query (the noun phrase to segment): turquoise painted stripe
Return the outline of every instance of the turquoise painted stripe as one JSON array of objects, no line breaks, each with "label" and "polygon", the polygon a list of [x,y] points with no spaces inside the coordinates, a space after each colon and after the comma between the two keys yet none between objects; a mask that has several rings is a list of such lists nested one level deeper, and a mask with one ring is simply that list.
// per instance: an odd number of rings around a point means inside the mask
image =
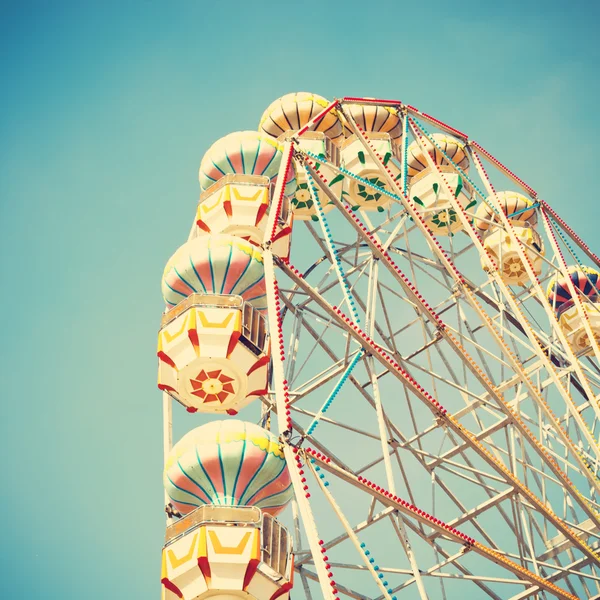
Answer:
[{"label": "turquoise painted stripe", "polygon": [[[331,167],[332,166],[337,169],[341,173],[355,180],[360,181],[374,190],[396,200],[401,201],[401,198],[385,189],[375,185],[369,182],[365,179],[361,177],[356,175],[348,170],[328,163]],[[307,155],[316,160],[323,160],[318,156],[309,151],[305,151]]]},{"label": "turquoise painted stripe", "polygon": [[228,175],[214,162],[211,158],[211,161],[214,167],[221,173],[225,176],[226,175]]},{"label": "turquoise painted stripe", "polygon": [[267,172],[273,161],[279,152],[276,148],[273,148],[274,152],[273,156],[271,158],[268,163],[263,170],[261,174],[262,175],[263,175]]},{"label": "turquoise painted stripe", "polygon": [[220,438],[221,431],[219,430],[217,437],[217,446],[219,462],[221,471],[221,475],[223,484],[223,494],[224,498],[223,499],[226,504],[227,490],[227,483],[224,466],[222,458]]},{"label": "turquoise painted stripe", "polygon": [[246,174],[244,157],[244,152],[242,144],[240,142],[240,154],[242,165],[242,172]]},{"label": "turquoise painted stripe", "polygon": [[206,174],[207,173],[203,171],[202,176],[214,182],[218,181],[217,180],[213,178]]},{"label": "turquoise painted stripe", "polygon": [[266,453],[265,451],[263,460],[261,464],[252,477],[246,486],[243,493],[241,494],[240,499],[240,506],[243,502],[242,501],[248,490],[259,473],[263,467],[267,460],[269,455],[267,451]]},{"label": "turquoise painted stripe", "polygon": [[245,299],[248,302],[253,302],[266,297],[266,294],[262,294],[251,298]]},{"label": "turquoise painted stripe", "polygon": [[512,218],[529,210],[531,210],[540,206],[540,202],[536,202],[530,206],[528,206],[515,212],[508,215],[507,214],[507,218]]},{"label": "turquoise painted stripe", "polygon": [[[174,488],[178,489],[180,491],[185,494],[198,499],[199,500],[201,504],[206,504],[205,500],[201,499],[200,497],[195,494],[184,489],[176,485],[168,475],[167,476],[167,477]],[[174,500],[178,502],[175,498],[171,498]]]},{"label": "turquoise painted stripe", "polygon": [[204,292],[207,293],[207,291],[200,276],[199,275],[193,262],[191,256],[189,256],[189,261],[192,268],[198,280],[198,281],[202,287]]},{"label": "turquoise painted stripe", "polygon": [[214,492],[214,496],[217,501],[218,504],[221,504],[221,502],[217,491],[212,481],[204,467],[198,453],[197,447],[196,446],[195,450],[197,461],[204,474],[206,478],[209,482]]},{"label": "turquoise painted stripe", "polygon": [[190,475],[187,473],[185,469],[181,466],[180,461],[177,461],[177,464],[184,475],[187,478],[198,487],[199,487],[206,496],[208,500],[204,502],[206,502],[210,503],[211,499],[211,498],[210,494],[208,494],[202,485],[198,482]]},{"label": "turquoise painted stripe", "polygon": [[263,273],[252,283],[245,288],[242,290],[244,291],[236,292],[240,295],[242,295],[250,289],[259,283],[264,279],[264,273]]},{"label": "turquoise painted stripe", "polygon": [[192,289],[194,293],[197,293],[197,291],[178,271],[176,267],[173,267],[173,269],[182,282]]},{"label": "turquoise painted stripe", "polygon": [[[243,444],[242,448],[242,452],[238,469],[234,482],[233,490],[232,493],[232,497],[235,497],[235,495],[239,478],[243,465],[244,458],[246,449],[246,437],[244,436]],[[239,505],[239,500],[238,503]]]},{"label": "turquoise painted stripe", "polygon": [[193,503],[187,502],[173,498],[168,492],[167,494],[168,496],[172,502],[183,505],[194,507],[194,508],[198,506],[198,504],[197,503]]},{"label": "turquoise painted stripe", "polygon": [[568,248],[575,259],[579,266],[583,266],[583,264],[573,249],[557,223],[553,218],[549,217],[550,221],[554,228]]},{"label": "turquoise painted stripe", "polygon": [[312,422],[306,430],[307,434],[311,435],[319,424],[321,416],[326,412],[339,393],[355,367],[364,354],[364,350],[360,349],[356,354],[340,378],[332,391],[322,406],[319,413],[314,417]]},{"label": "turquoise painted stripe", "polygon": [[309,191],[313,200],[321,227],[330,253],[332,262],[342,286],[346,301],[350,309],[355,323],[360,323],[359,317],[347,278],[338,255],[327,221],[320,202],[316,186],[313,178],[311,174],[307,172],[307,179],[309,186]]},{"label": "turquoise painted stripe", "polygon": [[246,501],[249,505],[255,497],[263,490],[273,483],[284,471],[286,467],[286,463],[284,459],[282,462],[282,466],[280,470],[273,478],[263,485]]},{"label": "turquoise painted stripe", "polygon": [[241,280],[242,280],[250,266],[252,262],[252,260],[250,260],[247,264],[243,271],[240,275],[231,289],[231,293],[233,293],[237,294],[237,292],[235,292],[235,290]]},{"label": "turquoise painted stripe", "polygon": [[256,167],[257,161],[260,154],[261,142],[260,137],[258,140],[258,147],[256,151],[255,157],[252,169],[252,173],[254,174]]},{"label": "turquoise painted stripe", "polygon": [[244,493],[244,502],[248,502],[250,497],[254,497],[259,488],[262,489],[265,482],[271,479],[273,475],[280,470],[280,466],[284,460],[269,452],[271,456],[262,467],[261,469],[259,478],[249,484]]},{"label": "turquoise painted stripe", "polygon": [[182,296],[182,297],[186,298],[189,297],[185,294],[171,287],[167,281],[165,280],[163,280],[166,286],[172,291],[177,294]]},{"label": "turquoise painted stripe", "polygon": [[215,293],[215,286],[214,273],[213,268],[211,251],[210,242],[207,246],[208,254],[208,262],[211,275],[212,287],[212,293]]},{"label": "turquoise painted stripe", "polygon": [[233,173],[236,173],[236,171],[231,162],[229,156],[229,155],[226,151],[225,157],[231,168]]},{"label": "turquoise painted stripe", "polygon": [[272,500],[278,496],[284,496],[280,499],[285,502],[287,493],[292,487],[292,483],[290,483],[285,489],[281,491],[266,497],[260,500],[256,505],[261,508],[276,508],[281,506],[282,502],[275,504],[264,506],[264,503],[270,500]]},{"label": "turquoise painted stripe", "polygon": [[234,246],[230,245],[229,250],[229,254],[227,263],[225,273],[222,279],[221,289],[220,293],[223,293],[224,288],[227,277],[228,271],[230,267],[232,258],[233,251],[233,247]]}]

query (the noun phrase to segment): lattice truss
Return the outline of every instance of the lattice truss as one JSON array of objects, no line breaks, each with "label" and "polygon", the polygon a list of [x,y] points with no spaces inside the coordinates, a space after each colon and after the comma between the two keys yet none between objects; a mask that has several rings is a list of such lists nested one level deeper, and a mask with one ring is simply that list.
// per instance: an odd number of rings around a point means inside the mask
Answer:
[{"label": "lattice truss", "polygon": [[[600,351],[595,330],[597,307],[574,288],[574,311],[586,341],[578,343],[559,322],[545,290],[553,276],[567,276],[569,266],[600,265],[600,261],[538,194],[468,136],[403,103],[348,98],[335,102],[287,140],[282,170],[292,161],[305,172],[304,201],[316,211],[312,219],[295,223],[291,260],[282,260],[266,248],[264,255],[273,351],[273,378],[263,412],[276,411],[296,494],[294,514],[296,580],[293,597],[408,598],[590,598],[600,593],[598,558],[600,528],[598,462]],[[312,153],[302,139],[330,109],[339,111],[360,147],[358,167],[351,172],[329,157]],[[403,133],[391,153],[381,154],[376,140],[357,123],[348,107],[355,103],[393,106],[400,111]],[[426,167],[439,181],[434,202],[424,202],[410,187],[409,147],[422,149]],[[532,201],[535,236],[524,238],[513,213],[507,216],[495,192],[515,190]],[[502,270],[502,248],[510,247],[522,265],[521,284],[507,283]],[[488,205],[487,224],[504,241],[496,255],[484,239],[478,206]],[[470,168],[457,164],[438,134],[448,134],[462,142]],[[366,202],[354,207],[347,191],[353,184]],[[456,224],[441,233],[439,220]]]}]

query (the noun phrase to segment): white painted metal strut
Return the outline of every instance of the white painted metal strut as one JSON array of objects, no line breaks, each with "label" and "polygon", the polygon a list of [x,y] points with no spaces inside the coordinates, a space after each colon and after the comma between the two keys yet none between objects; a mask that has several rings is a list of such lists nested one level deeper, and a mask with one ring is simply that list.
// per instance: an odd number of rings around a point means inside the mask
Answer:
[{"label": "white painted metal strut", "polygon": [[291,265],[281,263],[280,266],[292,280],[310,294],[320,307],[330,313],[340,326],[345,326],[349,334],[365,348],[381,365],[385,367],[425,405],[439,419],[443,419],[447,426],[465,442],[487,463],[505,479],[507,483],[520,491],[536,508],[543,515],[576,546],[585,554],[596,560],[596,555],[545,503],[539,499],[515,476],[502,464],[489,453],[471,432],[467,430],[441,407],[423,388],[388,357],[377,351],[372,342],[358,327],[352,327],[346,318],[317,293],[307,282],[300,278]]},{"label": "white painted metal strut", "polygon": [[[286,440],[282,439],[282,447],[291,478],[309,546],[314,560],[314,564],[324,598],[328,600],[334,600],[335,596],[329,583],[330,579],[321,556],[321,549],[317,527],[312,510],[306,494],[293,449]],[[263,261],[265,273],[268,313],[267,317],[272,338],[278,336],[280,329],[278,312],[273,257],[269,249],[263,251]],[[273,384],[277,408],[279,430],[282,434],[288,430],[286,415],[287,408],[285,389],[285,380],[282,355],[276,347],[272,355]]]},{"label": "white painted metal strut", "polygon": [[[584,373],[578,361],[554,312],[546,300],[546,296],[520,241],[515,234],[512,222],[508,219],[494,194],[476,153],[472,152],[471,155],[490,194],[490,199],[506,231],[515,247],[530,279],[531,284],[542,306],[555,333],[563,345],[564,350],[587,394],[597,418],[600,418],[600,409],[594,401],[595,395],[591,388],[587,377]],[[583,420],[578,423],[596,455],[600,458],[600,449],[596,441]],[[520,321],[532,343],[537,340],[524,314],[517,308],[516,313],[520,316]],[[575,410],[573,401],[567,390],[560,387],[558,388],[575,418],[579,418],[579,412]],[[499,285],[510,303],[513,295],[509,288],[504,283],[495,269],[492,275]],[[554,248],[556,257],[561,261],[562,272],[566,275],[566,268],[559,249],[553,241],[551,231],[548,236]],[[551,363],[540,350],[538,354],[544,361],[546,367],[552,377],[555,371]],[[576,301],[580,302],[569,276],[566,280],[571,292],[575,294]],[[591,331],[587,322],[587,315],[584,314],[589,336]],[[546,217],[542,210],[542,218],[546,225]],[[597,346],[592,334],[593,345]],[[474,230],[470,230],[470,235],[475,234]]]},{"label": "white painted metal strut", "polygon": [[[538,440],[529,431],[529,435],[526,434],[528,430],[523,419],[527,419],[528,424],[530,421],[527,415],[521,415],[519,412],[519,406],[518,402],[510,401],[505,404],[509,407],[515,407],[515,415],[522,421],[515,420],[515,418],[510,411],[503,411],[507,416],[511,415],[510,419],[505,419],[499,422],[498,427],[506,427],[507,423],[510,423],[516,427],[522,437],[528,440],[538,453],[542,459],[543,464],[548,464],[550,471],[552,471],[557,479],[552,480],[556,482],[563,486],[566,492],[571,494],[571,498],[583,508],[587,512],[592,510],[585,500],[583,505],[581,504],[582,500],[578,495],[578,492],[569,484],[565,485],[562,481],[561,476],[567,477],[559,468],[558,472],[553,466],[552,463],[553,459],[551,454],[547,454],[547,450],[543,450],[546,454],[542,453],[541,455],[536,444],[533,442]],[[377,326],[377,321],[374,317],[373,319],[367,319],[366,329],[367,328],[366,334],[369,339],[369,347],[374,356],[367,359],[368,362],[373,362],[373,364],[378,360],[378,356],[375,353],[381,352],[381,348],[374,343],[372,338],[374,329],[373,328]],[[494,391],[494,384],[488,379],[489,382],[492,389],[485,388],[489,397],[494,399],[498,404],[497,396],[501,398],[503,403],[505,402],[502,396],[499,392],[497,388]],[[373,240],[370,239],[367,234],[360,234],[374,256],[380,257],[376,254],[377,250],[377,245],[371,243]],[[467,339],[466,337],[463,337],[465,334],[459,330],[455,331],[451,330],[449,339],[454,338]],[[548,414],[549,415],[553,416],[551,412],[547,412],[543,411],[546,416],[547,421],[551,424],[553,429],[557,429],[556,423],[559,421],[555,418],[548,418]],[[563,442],[568,449],[570,453],[574,451],[574,445],[566,433],[567,440]],[[386,259],[381,261],[382,266],[387,260],[386,268],[392,272],[394,267],[390,259],[386,257]],[[517,457],[514,454],[514,450],[511,451],[509,446],[507,456],[513,461],[512,465],[516,464]],[[394,335],[390,326],[390,341],[387,345],[391,348],[395,348],[394,341]],[[344,331],[344,328],[340,322],[334,320],[334,331],[340,330]],[[452,272],[449,268],[449,261],[445,263],[443,260],[438,257],[438,259],[444,266],[448,273],[452,276]],[[307,295],[311,302],[314,302],[314,294],[308,293],[303,288],[302,292],[306,298]],[[387,252],[390,244],[392,243],[393,236],[390,236],[383,249],[384,252]],[[548,589],[543,587],[537,587],[538,583],[536,580],[535,584],[532,580],[530,589]],[[528,511],[533,506],[528,496],[524,496],[525,498],[525,505],[529,505]],[[543,401],[541,394],[542,393],[537,391],[543,388],[537,388],[531,381],[530,384],[536,391],[539,394],[539,398]],[[464,441],[465,448],[473,448],[473,444],[468,441]],[[374,368],[370,370],[371,374],[371,377],[375,376],[376,381],[379,376],[375,374]],[[596,562],[598,559],[593,559],[588,555],[586,555],[586,560]],[[367,310],[370,305],[370,301],[367,301],[367,304],[360,304]],[[388,453],[383,451],[381,459],[385,461],[385,458]],[[531,469],[531,473],[535,473],[535,468],[532,464],[528,469]],[[471,370],[471,371],[479,381],[481,381],[480,376]],[[489,442],[493,451],[494,447],[494,444],[490,437]],[[418,230],[419,226],[418,219],[415,219],[415,226]],[[381,435],[381,432],[379,438],[380,436],[382,443],[387,435]],[[566,596],[559,596],[562,597],[574,597],[567,592],[565,592]],[[582,473],[587,476],[587,470],[582,468]],[[462,355],[461,360],[465,361],[466,353]],[[563,432],[561,428],[558,434],[559,439]],[[425,318],[430,320],[435,326],[434,320],[430,319],[429,317],[425,316]],[[377,384],[373,386],[373,381],[369,382],[374,390]],[[533,561],[537,560],[531,549]],[[421,315],[424,315],[424,307],[421,307]],[[488,323],[484,320],[484,326],[488,328]],[[281,264],[282,268],[286,271],[286,265]],[[476,291],[471,292],[474,296],[479,290],[474,290]],[[527,378],[528,376],[523,368],[523,373]],[[489,325],[493,328],[494,326],[490,320]],[[523,456],[525,460],[526,455],[524,454],[525,450],[523,448]],[[550,593],[556,593],[552,590],[546,590]],[[413,297],[413,304],[419,305],[419,302],[415,303]],[[508,432],[513,430],[509,427],[507,427]],[[496,503],[492,502],[491,501],[490,506],[495,505]],[[493,360],[497,360],[497,356],[493,356]],[[366,348],[365,344],[361,344],[363,348],[367,349]],[[381,335],[383,335],[382,330],[378,330]],[[357,338],[350,333],[354,340]],[[514,490],[507,490],[512,494]],[[567,465],[566,458],[564,459],[565,463],[563,464]],[[410,215],[410,210],[405,213]],[[504,474],[503,474],[501,479],[505,479]],[[296,284],[296,288],[299,289],[297,282]],[[377,238],[373,238],[374,240],[378,242]],[[408,297],[409,292],[405,290]],[[384,424],[384,428],[386,426],[387,420]],[[536,504],[535,508],[538,510],[538,506]],[[434,254],[436,254],[436,250],[434,248]],[[497,333],[501,337],[502,333]],[[543,477],[548,477],[545,473]],[[579,546],[578,546],[580,550],[584,550]],[[384,364],[384,370],[387,368]],[[513,368],[513,365],[508,365],[512,368]],[[381,255],[385,256],[382,251]],[[521,373],[517,374],[522,377]],[[447,420],[443,421],[447,424]],[[494,578],[490,578],[490,580],[494,580]],[[500,345],[501,349],[504,346]],[[515,361],[518,362],[518,357]],[[528,387],[525,382],[525,387]],[[501,502],[499,500],[497,503],[498,504]],[[342,586],[339,586],[342,591]],[[472,336],[471,332],[468,334]],[[466,385],[466,378],[464,385]],[[582,467],[578,462],[580,468]],[[494,549],[490,551],[495,552]],[[523,576],[517,575],[521,578]],[[396,232],[399,230],[397,227]],[[447,368],[451,368],[448,365]],[[561,377],[565,377],[562,374]],[[553,436],[555,433],[553,430]],[[479,436],[479,433],[475,435]],[[526,535],[521,533],[520,535]],[[487,558],[490,558],[489,554]],[[578,573],[572,573],[575,575]],[[345,330],[348,331],[347,327]],[[485,461],[489,463],[490,465],[489,461]],[[525,485],[527,482],[525,480]],[[322,290],[319,291],[322,293]],[[357,300],[360,302],[360,299]],[[457,344],[460,346],[460,343]],[[372,288],[370,291],[372,292]],[[519,493],[523,494],[522,492]],[[459,286],[460,289],[460,283]],[[592,513],[593,516],[593,510]]]},{"label": "white painted metal strut", "polygon": [[[597,583],[600,482],[570,435],[586,435],[582,426],[595,410],[587,401],[600,385],[597,363],[580,361],[551,320],[551,337],[537,321],[542,279],[518,293],[498,283],[499,272],[492,270],[489,280],[467,279],[455,265],[468,264],[483,247],[472,229],[440,244],[408,196],[407,155],[409,130],[417,133],[418,123],[409,129],[409,115],[415,115],[469,143],[467,136],[431,116],[396,101],[382,104],[399,109],[403,119],[404,159],[400,183],[391,177],[365,134],[346,111],[346,121],[393,191],[393,205],[380,220],[360,209],[362,223],[347,210],[342,196],[334,198],[306,153],[294,148],[297,140],[340,104],[337,99],[285,143],[282,164],[267,217],[268,225],[263,242],[269,325],[273,343],[271,392],[263,399],[263,415],[276,411],[281,443],[296,497],[293,506],[296,540],[300,540],[299,516],[307,533],[296,546],[297,593],[332,600],[339,595],[368,600],[352,583],[352,572],[373,577],[385,599],[398,590],[402,596],[428,598],[422,582],[463,580],[477,586],[476,595],[502,599],[488,584],[505,584],[509,596],[517,585],[526,587],[513,598],[590,596],[587,582]],[[286,171],[292,159],[304,162],[319,191],[327,195],[351,228],[351,242],[342,242],[345,230],[328,238],[325,219],[318,213],[323,235],[308,221],[311,243],[325,254],[304,272],[320,281],[309,286],[289,263],[272,255],[271,242],[282,204]],[[391,592],[384,589],[370,564],[322,561],[323,547],[358,548],[358,533],[378,535],[385,527],[385,534],[404,545],[411,568],[384,567],[380,570],[408,577]],[[360,507],[359,525],[352,526],[328,487],[316,480],[340,522],[324,523],[303,479],[311,449],[302,450],[290,439],[296,434],[332,460],[316,459],[322,468],[351,487],[368,506]],[[313,407],[329,381],[339,376],[373,412],[366,425],[352,415],[336,419]],[[431,512],[451,510],[452,520],[444,523],[416,508],[417,500],[430,507],[410,466],[413,460],[431,477]],[[568,413],[558,419],[551,408],[555,388],[561,395],[579,392],[587,402],[578,405],[572,397]],[[171,397],[163,394],[163,429],[165,458],[172,446]],[[312,418],[346,436],[341,450],[338,435],[306,436],[304,420]],[[408,545],[406,531],[418,544],[419,558],[434,556],[432,564],[420,570]],[[544,263],[552,270],[565,272],[558,240],[554,242],[555,260]],[[364,476],[375,471],[385,472],[386,489],[371,485]],[[282,320],[287,313],[292,322],[288,349],[283,347]],[[497,167],[534,197],[535,192],[492,158]],[[345,450],[356,441],[369,447],[363,458]],[[274,264],[293,282],[278,290]],[[542,202],[547,236],[552,239],[551,209]],[[449,391],[453,409],[451,415],[436,401]],[[391,416],[399,407],[393,400],[406,401],[405,413],[395,423]],[[335,305],[342,292],[350,310],[347,318]],[[436,286],[435,302],[429,305],[420,291]],[[462,525],[474,531],[481,543],[456,532]],[[332,586],[330,565],[346,573]],[[410,265],[407,278],[394,262],[399,257]],[[412,506],[396,497],[396,488],[404,487]],[[388,383],[399,390],[398,398],[385,399]],[[345,370],[356,357],[360,379]],[[473,219],[473,212],[458,212],[462,225]],[[353,304],[367,316],[361,329]],[[588,247],[560,220],[580,248]],[[335,527],[326,543],[319,539],[319,531],[330,531]],[[410,319],[399,323],[398,303]],[[351,99],[351,103],[379,104],[377,100]],[[476,560],[479,567],[480,576],[466,568]],[[430,395],[413,377],[414,373],[429,386]],[[308,579],[318,582],[319,592],[310,591]],[[440,508],[437,493],[452,506]],[[509,552],[503,552],[506,536],[511,536]],[[428,244],[432,257],[424,256],[423,241]],[[600,265],[600,260],[587,249],[583,251]],[[295,411],[303,418],[296,422],[289,416]],[[597,360],[600,349],[591,342]],[[482,323],[472,324],[473,312]],[[319,160],[336,172],[334,164]],[[596,439],[592,430],[584,440]],[[511,224],[502,223],[510,236]],[[487,175],[478,171],[485,184]]]},{"label": "white painted metal strut", "polygon": [[[469,235],[480,255],[486,262],[489,274],[503,294],[514,314],[517,315],[524,330],[539,358],[552,378],[557,389],[570,409],[573,417],[578,423],[581,431],[600,460],[600,449],[580,414],[575,410],[575,406],[569,392],[565,388],[549,358],[545,355],[526,317],[518,305],[511,291],[499,275],[497,266],[494,260],[484,247],[478,235],[454,195],[445,178],[420,139],[423,135],[413,122],[412,128],[418,143],[423,151],[429,167],[438,173],[440,177],[441,184],[462,224],[464,229]],[[536,277],[526,257],[524,265],[534,284]],[[591,397],[595,397],[582,373],[582,383],[586,392]],[[581,370],[576,358],[574,366],[578,374]],[[521,370],[516,360],[513,367],[517,373]],[[522,248],[517,240],[512,242],[517,244],[517,249],[523,254]],[[512,354],[507,347],[507,356]],[[527,376],[523,382],[527,384]]]},{"label": "white painted metal strut", "polygon": [[[373,150],[364,134],[355,124],[350,115],[346,115],[347,121],[356,134],[363,142],[372,159],[378,163],[382,172],[391,188],[402,198],[405,208],[430,242],[430,247],[446,267],[448,272],[460,287],[470,304],[480,316],[484,324],[500,346],[504,349],[506,355],[510,361],[512,367],[527,387],[532,397],[540,407],[550,422],[554,423],[561,438],[570,450],[574,460],[580,464],[583,473],[586,473],[581,457],[574,444],[566,432],[562,428],[556,417],[538,392],[536,387],[525,373],[519,361],[508,347],[500,334],[483,311],[468,286],[465,285],[462,277],[423,222],[418,212],[407,197],[402,196],[402,192],[391,175],[385,172],[385,166],[382,159]],[[503,401],[491,384],[483,375],[463,349],[449,337],[447,329],[440,327],[441,334],[445,336],[457,352],[462,355],[471,370],[475,367],[475,375],[493,398],[494,396],[501,406]],[[568,392],[562,386],[551,363],[541,352],[537,354],[547,367],[550,374],[559,385],[559,389],[567,403],[572,401]],[[532,440],[532,435],[524,430],[517,412],[510,410],[511,416],[521,428],[521,434]],[[575,417],[590,443],[594,440],[589,437],[589,431],[578,413]],[[426,304],[422,314],[436,323],[440,321]],[[330,193],[329,198],[341,209],[343,214],[348,214],[347,208]],[[532,340],[532,348],[539,350],[537,339],[529,328],[528,334]],[[468,220],[464,219],[461,207],[455,202],[455,208],[463,219],[466,226],[470,227]],[[600,492],[600,485],[590,477],[590,485]],[[372,251],[376,253],[381,250],[376,243],[371,243]],[[430,166],[435,167],[430,155],[425,151],[426,155],[430,162]],[[541,450],[541,445],[535,440],[534,447]],[[568,488],[572,487],[572,483],[568,480],[564,483]],[[555,470],[554,464],[550,460],[549,465],[551,469]],[[452,198],[453,196],[449,187],[446,191]],[[418,300],[418,295],[413,294],[413,300]],[[381,251],[381,258],[386,258],[385,253]],[[406,288],[402,280],[395,277]],[[506,294],[512,299],[510,291]],[[408,293],[417,291],[409,289]],[[366,235],[367,241],[370,236]]]},{"label": "white painted metal strut", "polygon": [[[317,475],[311,464],[310,469],[327,500],[330,504],[341,523],[348,537],[354,546],[357,552],[361,557],[366,568],[370,571],[373,578],[383,594],[385,600],[391,600],[391,597],[380,579],[378,578],[377,573],[366,555],[361,549],[359,539],[335,500],[332,494]],[[421,595],[422,600],[426,600],[426,596]]]},{"label": "white painted metal strut", "polygon": [[[374,487],[362,482],[355,476],[345,471],[339,467],[327,461],[326,457],[315,456],[321,468],[336,476],[342,480],[352,484],[374,497],[385,506],[392,507],[396,510],[433,529],[440,535],[455,542],[464,543],[464,539],[449,529],[440,521],[424,513],[417,508],[408,506],[397,499],[388,491],[378,486]],[[490,559],[519,577],[539,586],[558,597],[573,600],[575,597],[533,573],[522,567],[495,551],[475,541],[468,548],[485,558]]]},{"label": "white painted metal strut", "polygon": [[[167,461],[169,457],[172,447],[173,430],[172,423],[172,399],[168,393],[163,391],[162,395],[163,407],[163,449],[164,467],[166,468]],[[165,488],[164,496],[165,502],[165,508],[170,504],[171,500]],[[172,516],[171,518],[167,512],[166,523],[168,527],[172,522]]]},{"label": "white painted metal strut", "polygon": [[[337,205],[341,212],[354,227],[362,235],[374,254],[402,287],[423,316],[432,322],[439,332],[448,342],[483,386],[491,397],[495,399],[499,407],[510,419],[524,437],[529,440],[536,451],[555,475],[559,477],[568,490],[574,487],[571,481],[562,471],[554,459],[549,456],[515,410],[511,408],[465,350],[424,300],[415,287],[406,279],[392,262],[388,252],[383,251],[379,242],[362,230],[342,203],[322,185],[323,189],[333,203]],[[490,322],[478,303],[474,301],[474,306],[478,311],[489,330],[496,334],[496,338],[505,349],[511,360],[511,364],[521,379],[525,381],[531,394],[535,397],[549,419],[556,423],[557,419],[525,373],[522,367]],[[587,474],[587,470],[575,445],[566,432],[557,424],[557,430],[563,441],[570,449],[574,460],[580,464]],[[596,519],[600,525],[600,518],[579,493],[574,492],[573,496],[591,518]],[[320,181],[319,173],[313,169],[309,161],[307,167],[314,174],[316,181]],[[590,484],[600,492],[600,483],[590,477]],[[465,285],[461,288],[469,293],[474,300],[470,290]],[[415,210],[414,216],[415,220],[419,217]]]}]

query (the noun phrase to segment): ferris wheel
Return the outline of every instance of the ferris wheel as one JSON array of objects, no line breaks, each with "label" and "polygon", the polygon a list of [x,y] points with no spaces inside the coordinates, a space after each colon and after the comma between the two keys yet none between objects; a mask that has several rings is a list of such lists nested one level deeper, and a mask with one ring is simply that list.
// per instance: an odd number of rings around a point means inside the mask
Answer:
[{"label": "ferris wheel", "polygon": [[[200,164],[200,198],[189,237],[167,263],[161,284],[166,305],[158,337],[159,387],[163,393],[167,528],[161,571],[162,600],[308,599],[600,598],[600,405],[600,259],[532,188],[464,133],[401,101],[348,97],[331,102],[310,92],[286,95],[269,105],[255,130],[228,134],[208,149]],[[173,445],[173,417],[188,432]]]}]

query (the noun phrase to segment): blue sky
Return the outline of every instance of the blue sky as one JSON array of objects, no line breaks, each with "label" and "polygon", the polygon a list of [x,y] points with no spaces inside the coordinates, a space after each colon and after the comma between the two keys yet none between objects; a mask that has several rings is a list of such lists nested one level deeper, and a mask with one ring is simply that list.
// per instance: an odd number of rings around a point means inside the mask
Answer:
[{"label": "blue sky", "polygon": [[156,388],[155,342],[161,308],[160,279],[164,263],[188,231],[198,194],[197,168],[207,146],[230,131],[255,128],[264,109],[274,98],[291,91],[313,91],[327,97],[357,95],[399,98],[469,133],[536,189],[598,252],[596,191],[599,81],[598,8],[593,2],[438,2],[417,3],[377,2],[218,3],[145,1],[132,2],[3,2],[0,24],[1,113],[0,122],[0,267],[4,284],[1,372],[6,406],[0,424],[4,465],[0,502],[5,520],[3,595],[14,598],[157,598],[162,532],[160,395]]}]

